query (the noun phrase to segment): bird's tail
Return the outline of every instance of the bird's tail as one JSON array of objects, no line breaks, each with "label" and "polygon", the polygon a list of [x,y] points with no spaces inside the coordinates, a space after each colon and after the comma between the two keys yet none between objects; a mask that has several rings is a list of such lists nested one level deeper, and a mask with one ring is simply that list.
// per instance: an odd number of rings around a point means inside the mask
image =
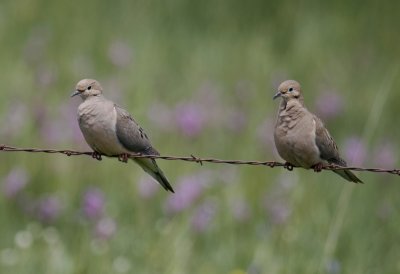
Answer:
[{"label": "bird's tail", "polygon": [[347,180],[351,182],[358,183],[363,183],[356,175],[349,170],[333,170],[334,172],[342,177]]},{"label": "bird's tail", "polygon": [[165,190],[170,191],[174,194],[174,191],[168,180],[161,169],[158,166],[155,160],[154,159],[138,158],[134,160],[142,167],[144,171],[154,178]]}]

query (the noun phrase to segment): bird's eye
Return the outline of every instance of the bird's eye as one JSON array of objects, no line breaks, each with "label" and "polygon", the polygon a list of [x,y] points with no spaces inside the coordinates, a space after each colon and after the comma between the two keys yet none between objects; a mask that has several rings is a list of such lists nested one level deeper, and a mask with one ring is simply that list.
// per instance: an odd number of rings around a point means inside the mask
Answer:
[{"label": "bird's eye", "polygon": [[87,90],[91,90],[92,86],[88,86]]},{"label": "bird's eye", "polygon": [[288,89],[289,92],[292,92],[293,90],[292,86],[291,88]]}]

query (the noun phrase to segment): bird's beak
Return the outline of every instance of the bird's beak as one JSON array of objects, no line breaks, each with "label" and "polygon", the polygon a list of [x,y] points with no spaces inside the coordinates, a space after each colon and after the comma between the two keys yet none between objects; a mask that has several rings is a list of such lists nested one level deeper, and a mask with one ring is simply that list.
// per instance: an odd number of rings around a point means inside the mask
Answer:
[{"label": "bird's beak", "polygon": [[71,97],[73,97],[80,94],[81,93],[77,90],[75,91],[71,94]]},{"label": "bird's beak", "polygon": [[282,93],[278,91],[273,97],[273,101],[274,100],[279,97],[281,97]]}]

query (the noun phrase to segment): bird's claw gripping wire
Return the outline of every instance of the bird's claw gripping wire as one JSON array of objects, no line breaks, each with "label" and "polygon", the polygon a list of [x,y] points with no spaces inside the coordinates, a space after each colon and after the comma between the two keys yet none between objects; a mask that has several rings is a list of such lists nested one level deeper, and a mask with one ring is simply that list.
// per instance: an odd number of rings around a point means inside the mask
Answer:
[{"label": "bird's claw gripping wire", "polygon": [[312,167],[315,173],[316,172],[321,172],[323,168],[323,164],[322,163],[318,163],[313,166]]},{"label": "bird's claw gripping wire", "polygon": [[122,162],[127,163],[129,158],[129,155],[125,153],[118,155],[118,160]]},{"label": "bird's claw gripping wire", "polygon": [[285,162],[284,167],[286,169],[289,171],[292,171],[294,167],[291,163],[287,162]]},{"label": "bird's claw gripping wire", "polygon": [[94,151],[91,156],[92,156],[92,158],[97,160],[100,161],[102,160],[102,158],[101,154],[95,151]]}]

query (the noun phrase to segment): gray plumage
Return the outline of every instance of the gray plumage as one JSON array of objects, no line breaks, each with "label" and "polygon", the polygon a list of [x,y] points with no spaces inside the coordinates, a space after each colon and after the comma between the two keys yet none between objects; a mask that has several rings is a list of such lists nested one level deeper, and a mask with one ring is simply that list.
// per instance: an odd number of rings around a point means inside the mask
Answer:
[{"label": "gray plumage", "polygon": [[[116,155],[122,155],[128,153],[141,153],[145,155],[159,155],[158,151],[153,148],[148,137],[144,131],[128,112],[103,96],[101,86],[96,80],[90,79],[84,79],[79,81],[76,87],[76,92],[71,96],[80,95],[83,101],[78,108],[78,120],[80,128],[87,143],[95,152],[109,156]],[[174,192],[172,187],[154,159],[138,158],[133,160],[142,167],[144,171],[151,175],[156,181],[168,191]]]},{"label": "gray plumage", "polygon": [[[341,166],[346,167],[346,162],[340,157],[337,145],[320,119],[306,109],[304,105],[300,84],[293,80],[287,80],[280,85],[274,99],[280,97],[282,98],[279,108],[274,135],[275,144],[279,154],[285,160],[292,165],[302,167],[308,169],[312,167],[316,168],[321,165],[328,164],[335,164]],[[351,182],[362,183],[362,181],[358,178],[349,170],[334,170],[334,172]]]}]

